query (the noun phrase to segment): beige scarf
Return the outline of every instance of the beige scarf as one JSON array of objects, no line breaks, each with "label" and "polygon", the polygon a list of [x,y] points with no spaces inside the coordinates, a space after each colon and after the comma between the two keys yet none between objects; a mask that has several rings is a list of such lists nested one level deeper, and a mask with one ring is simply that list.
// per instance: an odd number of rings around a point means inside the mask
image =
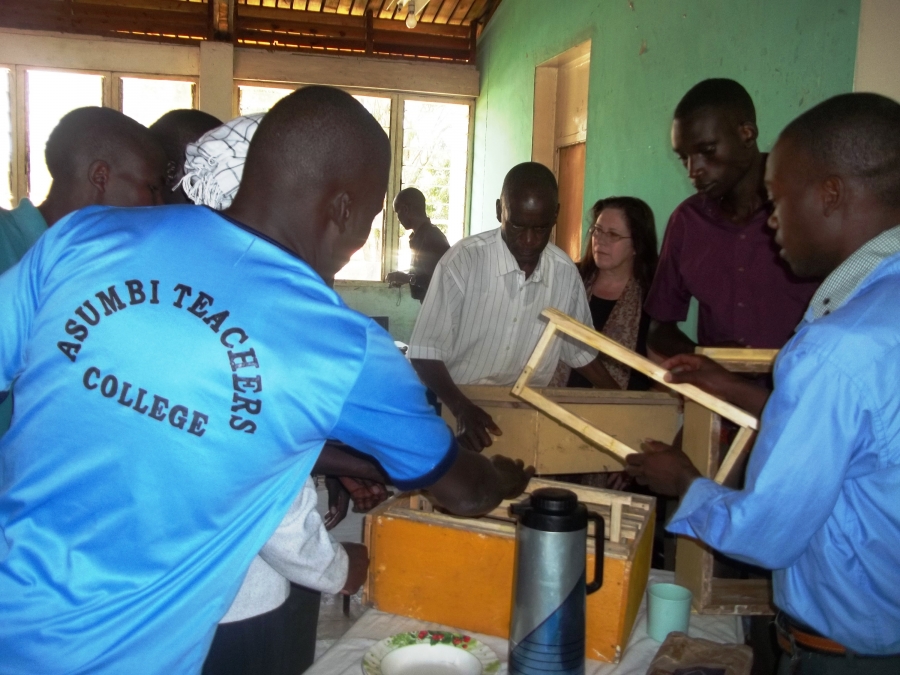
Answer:
[{"label": "beige scarf", "polygon": [[[633,276],[628,281],[604,326],[601,333],[632,351],[636,349],[642,309],[642,295],[640,286]],[[622,390],[626,389],[631,375],[631,368],[608,356],[600,355],[601,362]],[[591,279],[585,281],[586,292],[589,300],[596,272]]]},{"label": "beige scarf", "polygon": [[[633,276],[627,283],[614,307],[601,332],[604,335],[633,351],[636,350],[638,334],[642,311],[642,294],[640,286]],[[632,369],[607,356],[600,354],[601,362],[621,389],[627,389]],[[548,386],[553,387],[566,387],[572,368],[560,361],[557,369]],[[585,290],[589,302],[592,296],[592,286],[596,278],[596,271],[584,281]]]}]

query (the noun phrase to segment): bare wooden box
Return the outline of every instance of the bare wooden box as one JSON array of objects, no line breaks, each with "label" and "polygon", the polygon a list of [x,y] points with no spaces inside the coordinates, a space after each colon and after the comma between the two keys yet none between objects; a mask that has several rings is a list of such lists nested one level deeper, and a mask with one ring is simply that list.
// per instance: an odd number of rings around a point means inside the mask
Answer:
[{"label": "bare wooden box", "polygon": [[[511,394],[509,387],[470,385],[459,387],[471,401],[488,412],[503,432],[485,452],[491,454],[502,454],[534,466],[538,474],[584,473],[622,470],[622,463],[618,458],[594,446],[578,434]],[[680,402],[674,394],[659,392],[636,392],[565,388],[538,388],[541,394],[628,445],[636,448],[647,437],[670,442],[681,425]],[[444,405],[443,417],[455,431],[455,418]]]},{"label": "bare wooden box", "polygon": [[[509,515],[508,501],[483,518],[459,518],[434,511],[428,500],[414,493],[401,495],[382,504],[365,517],[365,540],[371,560],[364,601],[383,611],[499,637],[508,637],[512,602],[515,543],[515,523]],[[586,655],[589,659],[617,662],[628,641],[648,581],[655,519],[655,498],[535,479],[531,481],[528,491],[547,486],[570,488],[590,510],[601,513],[606,521],[603,588],[587,597]],[[587,570],[589,582],[593,567],[595,535],[592,524],[589,530]]]}]

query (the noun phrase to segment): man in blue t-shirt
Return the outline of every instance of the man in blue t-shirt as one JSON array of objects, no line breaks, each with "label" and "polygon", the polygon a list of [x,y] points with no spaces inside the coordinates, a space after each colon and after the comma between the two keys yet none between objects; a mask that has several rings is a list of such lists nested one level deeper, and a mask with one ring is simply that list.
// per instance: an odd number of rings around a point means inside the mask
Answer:
[{"label": "man in blue t-shirt", "polygon": [[129,210],[88,208],[58,223],[0,282],[0,387],[18,376],[16,412],[9,432],[0,441],[0,617],[0,651],[4,672],[198,672],[217,622],[228,608],[249,563],[271,535],[301,487],[326,439],[338,439],[374,457],[399,488],[428,487],[433,498],[449,510],[466,515],[483,513],[523,489],[531,473],[509,459],[458,451],[452,434],[426,402],[424,389],[387,334],[370,319],[348,309],[330,286],[335,274],[366,239],[372,220],[383,204],[390,161],[389,141],[376,121],[350,95],[327,87],[307,87],[280,101],[264,119],[251,145],[241,190],[224,215],[193,205]]}]

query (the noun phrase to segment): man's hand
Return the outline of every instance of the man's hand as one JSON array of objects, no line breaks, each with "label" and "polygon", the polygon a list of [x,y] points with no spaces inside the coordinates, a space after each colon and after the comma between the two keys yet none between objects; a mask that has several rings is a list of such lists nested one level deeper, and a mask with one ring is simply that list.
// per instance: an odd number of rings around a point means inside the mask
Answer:
[{"label": "man's hand", "polygon": [[399,287],[409,283],[411,276],[410,274],[398,271],[387,273],[385,280],[389,283],[389,287]]},{"label": "man's hand", "polygon": [[715,396],[725,399],[736,383],[741,383],[741,378],[706,356],[691,354],[679,354],[663,362],[662,367],[670,372],[665,378],[667,382],[689,384],[693,385]]},{"label": "man's hand", "polygon": [[458,442],[462,448],[480,453],[486,447],[493,444],[491,434],[498,436],[502,435],[502,431],[494,422],[490,415],[481,408],[469,402],[465,402],[456,415],[457,422]]},{"label": "man's hand", "polygon": [[635,478],[639,484],[648,486],[655,492],[663,495],[680,497],[686,492],[693,480],[701,475],[688,457],[682,452],[660,442],[648,440],[641,445],[643,452],[629,455],[626,459],[626,472]]},{"label": "man's hand", "polygon": [[669,371],[665,378],[667,382],[691,384],[746,411],[755,416],[760,416],[770,394],[769,390],[729,371],[713,360],[705,356],[692,354],[681,354],[668,359],[661,366]]},{"label": "man's hand", "polygon": [[363,544],[341,542],[348,556],[348,573],[346,582],[340,593],[344,595],[351,595],[357,592],[366,579],[369,563],[367,548]]},{"label": "man's hand", "polygon": [[378,482],[369,480],[345,477],[340,477],[339,479],[344,488],[348,491],[354,505],[353,510],[354,513],[366,513],[390,497],[393,493],[387,491],[384,485]]},{"label": "man's hand", "polygon": [[535,472],[534,466],[525,467],[523,460],[514,460],[501,455],[491,456],[491,462],[500,479],[501,491],[504,499],[513,499],[523,493]]},{"label": "man's hand", "polygon": [[349,493],[343,486],[337,477],[327,476],[325,479],[325,483],[328,494],[328,502],[329,508],[323,519],[326,530],[330,530],[337,526],[346,516],[348,510],[350,499]]}]

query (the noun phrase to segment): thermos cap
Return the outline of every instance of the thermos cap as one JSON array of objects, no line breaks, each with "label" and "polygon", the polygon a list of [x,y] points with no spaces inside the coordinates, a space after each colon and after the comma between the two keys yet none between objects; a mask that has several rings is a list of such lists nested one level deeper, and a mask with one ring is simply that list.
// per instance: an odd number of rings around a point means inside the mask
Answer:
[{"label": "thermos cap", "polygon": [[568,515],[574,512],[578,504],[578,499],[576,494],[572,491],[560,488],[542,488],[533,492],[531,496],[531,505],[536,511],[554,515]]},{"label": "thermos cap", "polygon": [[541,488],[531,493],[530,498],[511,506],[511,512],[519,517],[519,521],[522,526],[538,530],[550,532],[569,532],[585,529],[587,525],[587,510],[584,504],[579,503],[577,496],[574,492],[560,488]]}]

